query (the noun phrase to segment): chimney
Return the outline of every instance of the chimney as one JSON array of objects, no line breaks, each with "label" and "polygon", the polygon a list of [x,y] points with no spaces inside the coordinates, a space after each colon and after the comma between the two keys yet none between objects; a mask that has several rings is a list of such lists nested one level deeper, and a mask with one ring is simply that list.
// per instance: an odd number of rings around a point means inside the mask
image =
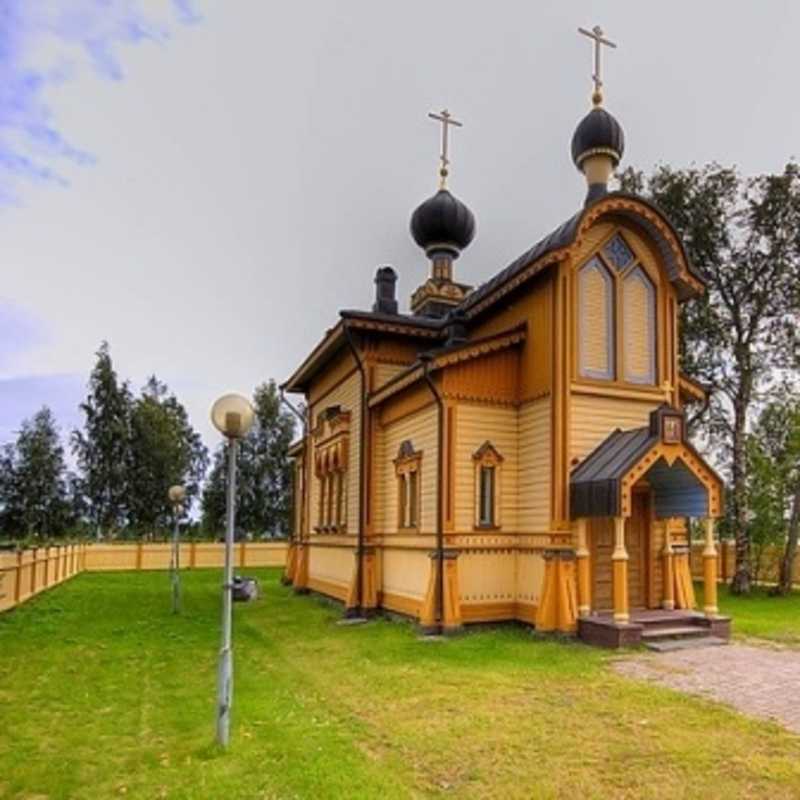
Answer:
[{"label": "chimney", "polygon": [[373,312],[396,315],[398,312],[398,304],[396,298],[396,290],[397,274],[391,266],[382,266],[377,269],[375,277],[376,293],[375,302],[373,306]]}]

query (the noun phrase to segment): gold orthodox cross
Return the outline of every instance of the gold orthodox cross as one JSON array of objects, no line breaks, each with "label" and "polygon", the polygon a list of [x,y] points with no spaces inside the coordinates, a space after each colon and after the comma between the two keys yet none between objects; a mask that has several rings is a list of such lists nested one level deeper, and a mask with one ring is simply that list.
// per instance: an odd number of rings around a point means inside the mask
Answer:
[{"label": "gold orthodox cross", "polygon": [[595,25],[591,31],[580,27],[578,29],[579,33],[593,40],[594,44],[594,71],[592,78],[594,85],[593,102],[598,106],[602,101],[602,88],[603,84],[601,74],[601,49],[603,45],[616,49],[617,45],[604,37],[604,33],[600,26]]},{"label": "gold orthodox cross", "polygon": [[444,109],[438,114],[431,112],[428,114],[429,118],[439,121],[442,125],[442,138],[440,160],[441,165],[440,170],[440,180],[439,189],[445,189],[448,172],[449,158],[448,160],[449,130],[449,126],[463,127],[463,123],[458,121],[453,118],[448,110]]}]

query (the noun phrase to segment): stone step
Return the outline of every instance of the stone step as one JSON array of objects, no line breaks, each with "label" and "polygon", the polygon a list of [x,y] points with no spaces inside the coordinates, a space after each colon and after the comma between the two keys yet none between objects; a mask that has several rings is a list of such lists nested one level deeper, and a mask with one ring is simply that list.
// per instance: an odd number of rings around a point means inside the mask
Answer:
[{"label": "stone step", "polygon": [[728,645],[727,640],[711,636],[697,637],[668,639],[644,642],[644,646],[648,649],[655,652],[671,652],[681,650],[705,647]]},{"label": "stone step", "polygon": [[642,639],[650,641],[654,640],[675,638],[676,637],[700,637],[707,636],[708,632],[706,628],[695,625],[675,625],[668,627],[662,627],[654,628],[648,627],[643,630],[641,635]]}]

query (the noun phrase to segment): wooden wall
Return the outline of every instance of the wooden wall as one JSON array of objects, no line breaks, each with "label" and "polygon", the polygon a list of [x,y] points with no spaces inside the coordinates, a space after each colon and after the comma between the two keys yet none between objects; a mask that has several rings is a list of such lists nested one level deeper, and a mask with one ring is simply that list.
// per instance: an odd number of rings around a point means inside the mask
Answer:
[{"label": "wooden wall", "polygon": [[[316,426],[318,415],[331,406],[340,405],[342,409],[351,412],[348,454],[346,522],[348,534],[357,534],[359,526],[359,485],[361,406],[361,378],[351,354],[342,358],[311,387],[309,398],[312,430]],[[319,514],[320,482],[313,470],[314,456],[310,456],[312,465],[309,486],[310,491],[309,498],[310,511],[307,525],[312,529],[318,524]]]},{"label": "wooden wall", "polygon": [[518,495],[519,499],[518,530],[522,533],[536,533],[549,530],[551,518],[552,451],[551,430],[551,397],[544,397],[521,406],[518,413],[519,461]]},{"label": "wooden wall", "polygon": [[518,486],[518,414],[515,408],[506,406],[460,403],[453,408],[453,417],[455,429],[453,498],[454,510],[454,528],[456,532],[471,532],[475,527],[476,509],[475,469],[472,455],[488,440],[503,458],[499,486],[499,520],[501,531],[517,532],[519,499]]},{"label": "wooden wall", "polygon": [[377,480],[374,488],[373,529],[374,534],[392,534],[398,532],[399,513],[398,506],[399,495],[394,460],[397,456],[401,443],[406,440],[411,441],[415,450],[422,453],[419,478],[421,492],[419,533],[432,533],[436,532],[436,478],[438,459],[438,411],[431,395],[428,404],[384,425],[378,424],[375,471]]}]

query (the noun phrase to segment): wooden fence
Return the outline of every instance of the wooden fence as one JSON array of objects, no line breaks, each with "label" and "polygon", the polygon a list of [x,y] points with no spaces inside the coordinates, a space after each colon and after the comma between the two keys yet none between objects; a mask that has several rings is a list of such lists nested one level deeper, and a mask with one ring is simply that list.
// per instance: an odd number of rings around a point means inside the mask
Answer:
[{"label": "wooden fence", "polygon": [[[752,559],[754,578],[763,583],[778,583],[780,565],[785,548],[773,545],[765,546],[760,553],[757,548],[753,548]],[[717,543],[717,567],[718,577],[721,582],[727,582],[731,580],[735,572],[735,543],[729,539]],[[703,580],[703,559],[702,554],[704,547],[703,542],[696,542],[692,544],[691,557],[691,565],[692,575],[695,580]],[[794,559],[793,584],[800,584],[800,551]]]},{"label": "wooden fence", "polygon": [[[45,590],[53,587],[81,572],[94,572],[132,570],[165,570],[169,568],[171,557],[171,543],[131,542],[130,543],[80,544],[35,548],[22,551],[0,551],[0,612],[10,609]],[[287,542],[241,542],[234,545],[234,566],[238,568],[255,567],[283,566],[286,558]],[[180,568],[203,568],[222,567],[224,563],[224,543],[186,542],[180,545]]]}]

